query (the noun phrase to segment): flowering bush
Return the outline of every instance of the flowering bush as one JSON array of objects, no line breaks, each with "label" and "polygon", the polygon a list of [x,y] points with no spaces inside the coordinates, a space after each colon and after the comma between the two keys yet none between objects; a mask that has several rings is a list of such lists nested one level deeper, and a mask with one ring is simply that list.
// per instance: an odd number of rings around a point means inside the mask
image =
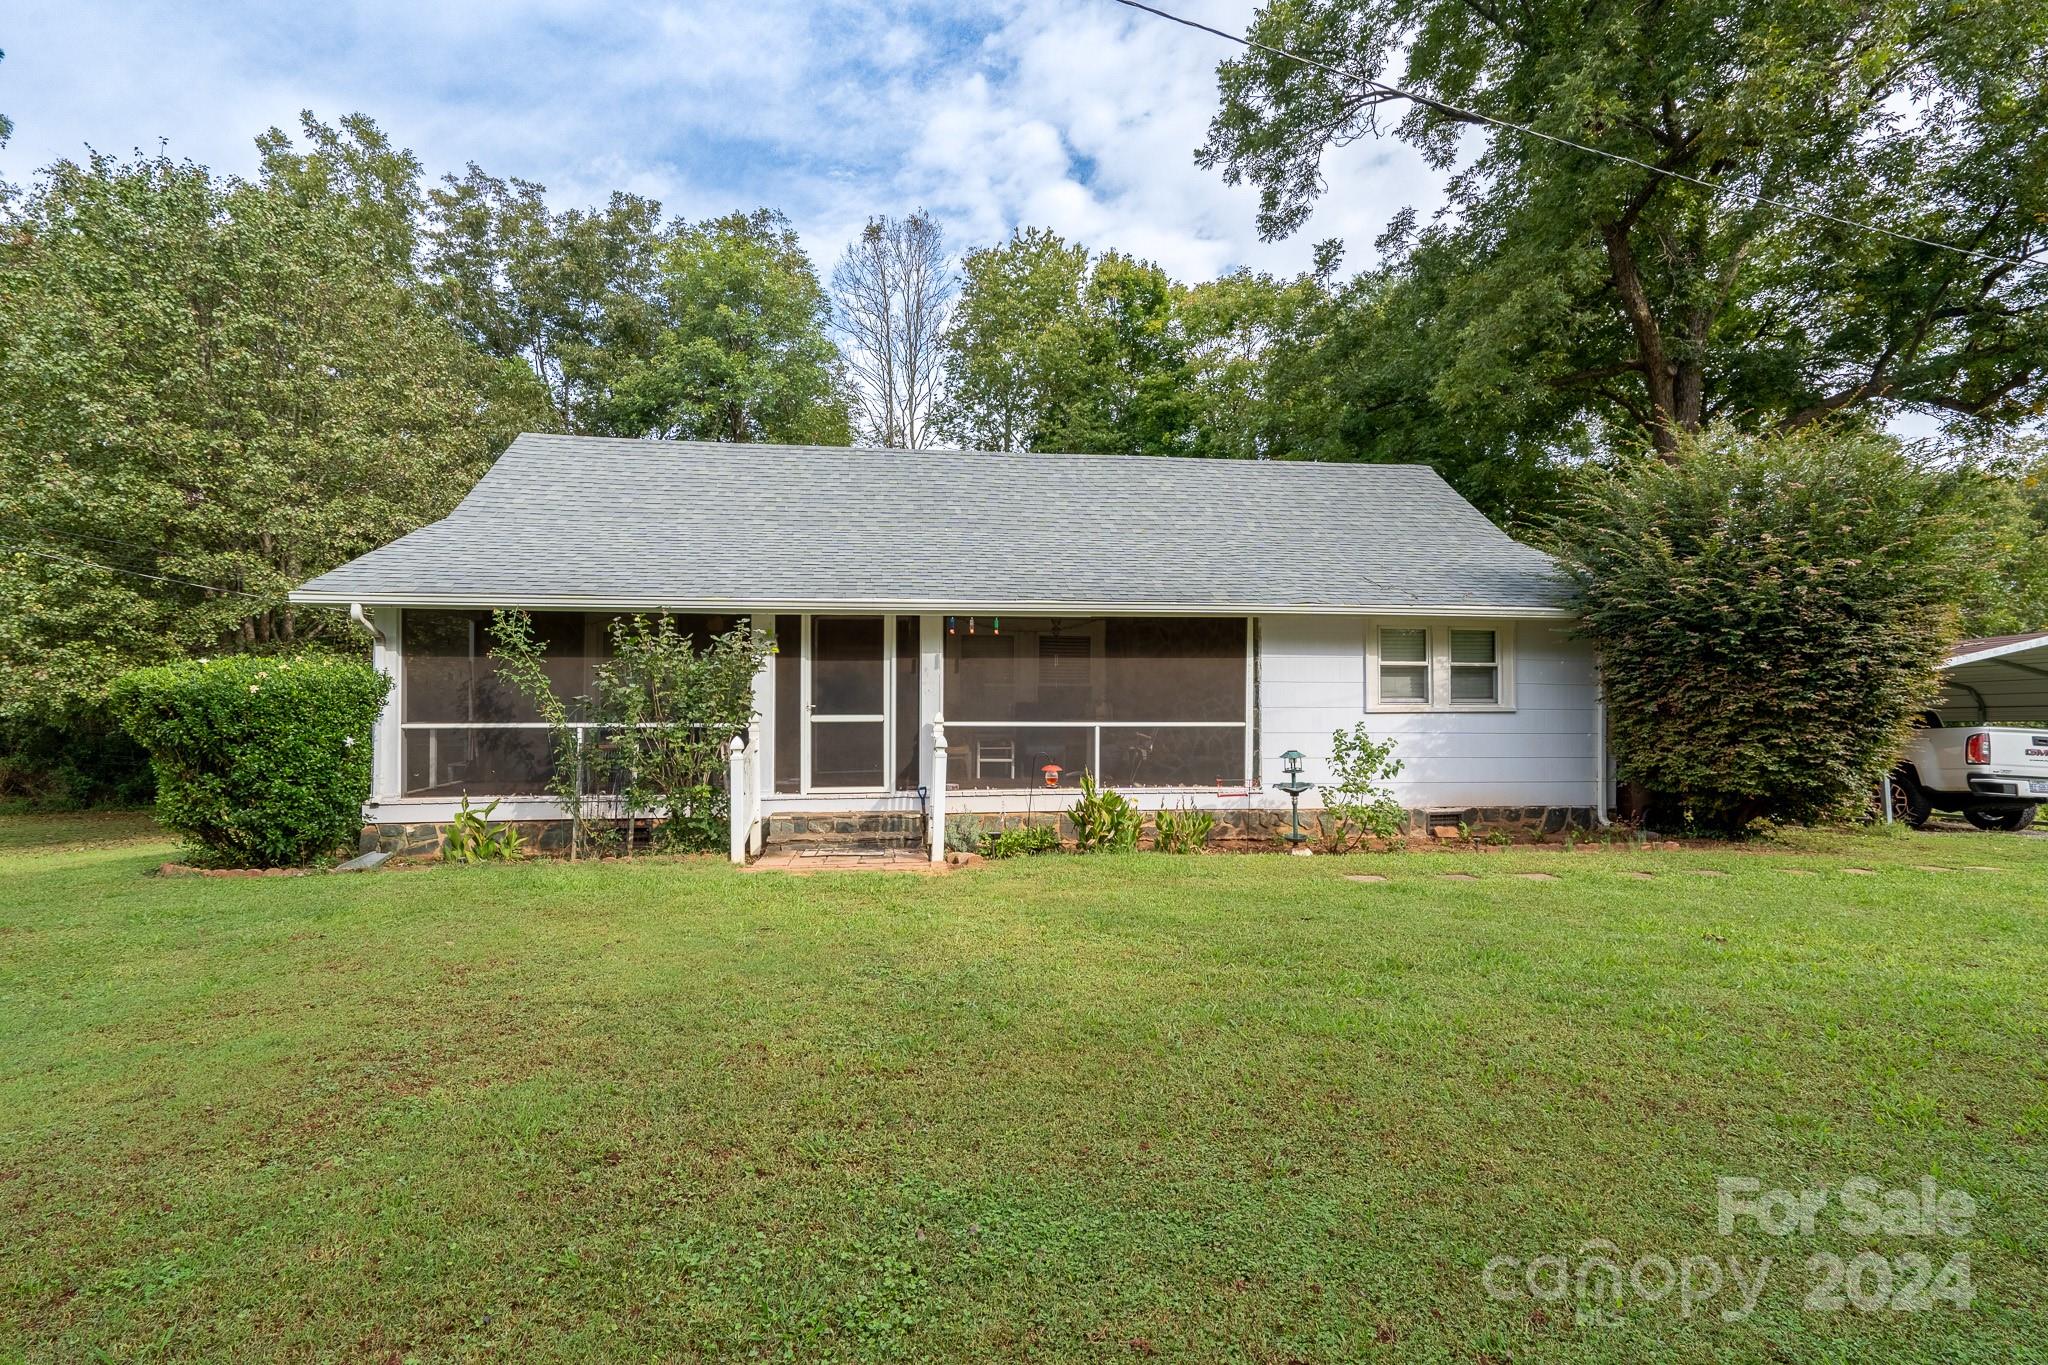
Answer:
[{"label": "flowering bush", "polygon": [[371,733],[391,680],[359,660],[315,656],[291,658],[242,656],[133,670],[114,681],[110,702],[128,731],[150,756],[157,780],[157,815],[163,825],[197,843],[203,859],[220,865],[268,867],[302,864],[354,841],[370,783]]}]

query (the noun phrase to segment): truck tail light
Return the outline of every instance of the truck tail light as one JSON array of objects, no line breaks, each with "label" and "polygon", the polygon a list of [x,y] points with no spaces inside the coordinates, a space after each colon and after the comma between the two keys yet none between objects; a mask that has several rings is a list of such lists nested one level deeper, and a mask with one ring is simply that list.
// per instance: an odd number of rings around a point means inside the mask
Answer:
[{"label": "truck tail light", "polygon": [[1967,737],[1965,747],[1965,758],[1967,763],[1981,765],[1990,763],[1991,738],[1988,733],[1978,732]]}]

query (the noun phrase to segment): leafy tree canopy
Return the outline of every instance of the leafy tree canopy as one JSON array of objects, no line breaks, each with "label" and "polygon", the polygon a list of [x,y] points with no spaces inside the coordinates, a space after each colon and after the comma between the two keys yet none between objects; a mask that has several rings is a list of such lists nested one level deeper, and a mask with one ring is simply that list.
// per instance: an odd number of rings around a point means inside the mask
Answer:
[{"label": "leafy tree canopy", "polygon": [[124,667],[226,648],[271,648],[340,630],[334,615],[292,609],[284,595],[302,580],[444,514],[516,432],[546,422],[545,398],[529,371],[474,350],[414,294],[389,205],[404,201],[403,174],[372,124],[354,120],[338,129],[311,128],[311,151],[297,154],[277,133],[265,138],[265,174],[249,183],[159,156],[57,163],[0,222],[0,715],[41,714],[102,689]]},{"label": "leafy tree canopy", "polygon": [[619,375],[652,354],[659,325],[655,292],[662,242],[659,202],[615,192],[603,209],[553,211],[537,182],[491,176],[472,163],[462,177],[450,176],[429,193],[430,213],[424,236],[430,297],[469,339],[491,356],[527,363],[545,386],[553,412],[550,427],[571,432],[605,432],[604,416]]},{"label": "leafy tree canopy", "polygon": [[845,444],[850,440],[850,406],[840,355],[828,336],[832,303],[785,215],[763,209],[676,227],[658,252],[655,335],[651,353],[621,374],[603,416],[606,427],[621,434],[707,440]]},{"label": "leafy tree canopy", "polygon": [[1326,295],[1322,273],[1289,280],[1243,271],[1192,288],[1173,281],[1160,267],[1113,250],[1096,255],[1046,229],[1022,229],[998,246],[970,252],[963,261],[961,297],[947,335],[949,385],[936,420],[945,436],[969,447],[1268,458],[1296,453],[1284,437],[1293,418],[1289,397],[1276,391],[1272,363],[1282,339],[1294,337]]},{"label": "leafy tree canopy", "polygon": [[[1846,410],[1933,412],[1967,431],[2037,420],[2048,393],[2048,157],[2048,8],[2023,0],[1957,6],[1925,0],[1691,0],[1662,4],[1593,0],[1502,8],[1477,0],[1272,0],[1253,21],[1251,37],[1316,59],[1313,67],[1258,49],[1219,67],[1222,103],[1198,160],[1260,189],[1262,230],[1275,237],[1300,228],[1324,188],[1323,157],[1332,146],[1391,131],[1441,168],[1457,167],[1444,213],[1429,225],[1398,219],[1341,346],[1356,368],[1336,381],[1350,438],[1371,447],[1419,421],[1506,455],[1576,443],[1589,427],[1636,433],[1664,453],[1712,420],[1791,429]],[[1982,253],[1972,257],[1755,203],[1754,195]],[[1489,123],[1505,121],[1707,182],[1711,189]],[[1392,79],[1423,98],[1409,102],[1373,84]]]}]

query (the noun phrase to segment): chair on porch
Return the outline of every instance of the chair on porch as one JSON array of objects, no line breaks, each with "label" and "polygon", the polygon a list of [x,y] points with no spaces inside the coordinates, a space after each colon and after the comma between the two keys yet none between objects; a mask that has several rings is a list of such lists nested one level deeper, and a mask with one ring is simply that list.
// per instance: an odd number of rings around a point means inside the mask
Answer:
[{"label": "chair on porch", "polygon": [[1016,746],[1014,737],[977,736],[975,748],[975,777],[978,782],[988,776],[992,770],[1000,770],[1000,776],[1014,781],[1016,769]]}]

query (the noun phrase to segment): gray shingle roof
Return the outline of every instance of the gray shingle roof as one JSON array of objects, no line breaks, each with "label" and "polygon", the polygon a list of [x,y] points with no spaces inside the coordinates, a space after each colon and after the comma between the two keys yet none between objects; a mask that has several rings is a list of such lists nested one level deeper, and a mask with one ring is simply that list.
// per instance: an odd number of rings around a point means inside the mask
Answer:
[{"label": "gray shingle roof", "polygon": [[1562,587],[1547,557],[1510,539],[1425,466],[764,446],[522,435],[449,516],[313,580],[293,595],[298,601],[532,606],[829,608],[856,605],[1019,611],[1035,607],[1290,612],[1441,609],[1525,613],[1555,608]]}]

